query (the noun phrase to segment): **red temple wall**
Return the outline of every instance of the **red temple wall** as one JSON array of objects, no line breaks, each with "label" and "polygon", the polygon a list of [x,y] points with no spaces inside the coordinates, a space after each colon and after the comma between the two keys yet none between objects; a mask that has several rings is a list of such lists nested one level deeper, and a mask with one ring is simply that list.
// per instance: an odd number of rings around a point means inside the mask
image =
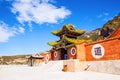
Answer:
[{"label": "red temple wall", "polygon": [[[52,53],[53,59],[54,60],[59,60],[59,56],[60,50],[58,50]],[[56,54],[56,55],[55,56],[55,54]]]},{"label": "red temple wall", "polygon": [[[48,52],[44,52],[44,61],[47,62],[51,60],[52,60],[52,53]],[[48,55],[48,60],[47,58]]]},{"label": "red temple wall", "polygon": [[[71,54],[71,49],[74,47],[72,47],[67,50],[69,60],[70,59],[79,59],[81,61],[89,61],[104,60],[116,60],[120,59],[120,39],[118,38],[112,38],[114,39],[110,38],[112,39],[107,39],[102,41],[96,42],[90,44],[82,43],[84,44],[79,44],[75,45],[76,50],[76,54],[74,55]],[[104,55],[100,58],[95,58],[92,54],[92,49],[94,45],[96,45],[97,44],[101,45],[104,49]],[[54,52],[56,52],[56,56],[55,57],[54,53],[47,52],[44,54],[44,58],[45,62],[47,62],[46,57],[46,55],[49,55],[49,60],[47,61],[54,60],[59,60],[60,58],[60,52],[62,51],[58,50],[56,51]]]},{"label": "red temple wall", "polygon": [[84,44],[78,44],[80,45],[76,45],[76,51],[77,55],[76,53],[76,58],[80,60],[78,61],[85,61],[86,59],[85,48]]},{"label": "red temple wall", "polygon": [[[115,60],[120,59],[120,39],[113,39],[109,40],[105,40],[100,42],[98,42],[91,44],[86,45],[85,47],[86,51],[85,49],[86,53],[86,59],[87,61],[96,60]],[[95,44],[99,44],[103,46],[104,50],[104,56],[98,59],[94,58],[92,54],[92,48]]]},{"label": "red temple wall", "polygon": [[76,54],[74,55],[72,55],[71,50],[73,47],[72,47],[67,50],[68,58],[71,59],[75,59],[76,58]]}]

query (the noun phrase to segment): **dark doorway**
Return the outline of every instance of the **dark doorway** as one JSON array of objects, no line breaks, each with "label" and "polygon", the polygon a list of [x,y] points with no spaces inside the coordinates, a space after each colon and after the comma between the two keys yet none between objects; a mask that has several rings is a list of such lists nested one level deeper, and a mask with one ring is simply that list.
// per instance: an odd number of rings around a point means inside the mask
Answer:
[{"label": "dark doorway", "polygon": [[68,57],[67,50],[63,48],[61,48],[61,60],[65,60],[69,58]]}]

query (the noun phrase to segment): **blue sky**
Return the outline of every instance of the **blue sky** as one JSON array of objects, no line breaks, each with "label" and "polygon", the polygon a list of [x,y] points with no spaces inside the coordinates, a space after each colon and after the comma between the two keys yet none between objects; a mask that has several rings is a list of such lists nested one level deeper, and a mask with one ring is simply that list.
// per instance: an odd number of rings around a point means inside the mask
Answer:
[{"label": "blue sky", "polygon": [[8,55],[27,54],[32,54],[40,52],[48,51],[51,47],[52,46],[47,45],[47,42],[50,41],[54,41],[59,39],[59,38],[51,34],[51,31],[60,29],[65,24],[69,24],[69,23],[73,24],[75,28],[80,29],[84,29],[88,31],[88,32],[101,27],[109,20],[120,13],[120,8],[119,6],[120,0],[0,0],[0,55]]}]

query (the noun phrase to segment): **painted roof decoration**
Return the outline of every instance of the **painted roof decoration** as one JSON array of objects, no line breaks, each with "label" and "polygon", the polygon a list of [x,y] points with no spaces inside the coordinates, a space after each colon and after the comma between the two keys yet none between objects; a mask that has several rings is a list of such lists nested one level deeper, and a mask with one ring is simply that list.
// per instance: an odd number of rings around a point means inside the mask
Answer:
[{"label": "painted roof decoration", "polygon": [[91,42],[91,40],[78,39],[69,38],[65,36],[61,39],[62,40],[52,42],[48,42],[48,45],[53,46],[55,46],[66,42],[67,43],[76,44],[80,44],[85,42],[89,43],[87,42]]},{"label": "painted roof decoration", "polygon": [[79,30],[81,29],[76,30],[73,26],[72,24],[67,24],[69,25],[64,25],[62,29],[58,30],[52,31],[52,35],[53,34],[57,36],[61,36],[64,35],[68,36],[73,37],[79,36],[85,33],[87,31],[85,30]]},{"label": "painted roof decoration", "polygon": [[85,30],[79,30],[81,29],[76,30],[73,26],[72,24],[67,24],[69,25],[64,25],[62,29],[54,31],[52,31],[52,35],[53,34],[60,37],[60,40],[52,42],[48,42],[48,45],[53,46],[55,48],[68,48],[74,46],[76,44],[80,44],[86,42],[88,43],[92,41],[91,40],[77,39],[77,36],[79,36],[85,33],[87,31]]}]

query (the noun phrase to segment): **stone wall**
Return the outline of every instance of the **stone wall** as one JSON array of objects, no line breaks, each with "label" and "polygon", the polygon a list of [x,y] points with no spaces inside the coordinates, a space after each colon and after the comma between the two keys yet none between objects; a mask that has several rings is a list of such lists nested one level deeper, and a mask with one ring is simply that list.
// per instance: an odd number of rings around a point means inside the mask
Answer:
[{"label": "stone wall", "polygon": [[77,61],[72,59],[70,60],[63,60],[63,66],[66,65],[67,65],[67,71],[74,72],[75,72],[75,65],[74,65]]},{"label": "stone wall", "polygon": [[73,72],[86,71],[92,71],[105,73],[116,74],[120,75],[120,60],[113,60],[99,61],[85,61],[79,62],[79,60],[77,59],[73,60],[65,60],[63,61],[63,65],[67,65],[67,71]]},{"label": "stone wall", "polygon": [[119,74],[120,76],[120,60],[108,60],[106,61],[87,61],[87,63],[89,66],[90,67],[86,70],[90,71],[93,71],[106,73],[115,74]]}]

